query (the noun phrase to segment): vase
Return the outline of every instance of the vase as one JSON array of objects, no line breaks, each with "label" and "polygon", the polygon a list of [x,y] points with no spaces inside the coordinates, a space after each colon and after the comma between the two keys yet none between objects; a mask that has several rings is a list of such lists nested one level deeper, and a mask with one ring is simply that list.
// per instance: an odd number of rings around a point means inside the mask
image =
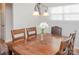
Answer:
[{"label": "vase", "polygon": [[43,34],[41,34],[41,40],[43,40]]},{"label": "vase", "polygon": [[41,40],[43,40],[44,30],[43,28],[41,31]]},{"label": "vase", "polygon": [[44,34],[44,29],[41,29],[41,34]]}]

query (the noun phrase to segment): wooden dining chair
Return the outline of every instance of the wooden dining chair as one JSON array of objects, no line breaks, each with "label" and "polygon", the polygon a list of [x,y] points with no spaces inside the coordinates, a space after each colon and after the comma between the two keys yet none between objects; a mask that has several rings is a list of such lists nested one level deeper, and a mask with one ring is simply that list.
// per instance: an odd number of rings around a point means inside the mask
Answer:
[{"label": "wooden dining chair", "polygon": [[62,28],[58,26],[54,26],[52,27],[51,28],[51,34],[55,35],[62,36]]},{"label": "wooden dining chair", "polygon": [[72,33],[71,32],[69,37],[71,38],[70,41],[69,50],[69,54],[72,55],[74,54],[74,45],[76,34],[76,32]]},{"label": "wooden dining chair", "polygon": [[29,27],[31,28],[26,28],[27,34],[27,40],[34,40],[33,37],[34,39],[37,35],[37,32],[36,27]]},{"label": "wooden dining chair", "polygon": [[26,40],[25,29],[17,29],[15,30],[11,30],[11,31],[13,42],[17,41],[21,39],[23,39],[25,41]]},{"label": "wooden dining chair", "polygon": [[72,37],[71,42],[71,46],[70,46],[71,48],[70,51],[71,49],[70,54],[73,55],[79,55],[79,48],[75,48],[74,45],[75,40],[76,36],[76,30],[75,32],[70,34]]},{"label": "wooden dining chair", "polygon": [[70,42],[70,40],[64,40],[66,41],[61,41],[60,47],[58,53],[57,51],[56,55],[68,55],[69,53],[68,54],[69,49],[68,49]]},{"label": "wooden dining chair", "polygon": [[13,51],[12,47],[12,43],[19,42],[17,41],[22,41],[22,39],[25,44],[26,40],[25,29],[23,28],[24,29],[19,29],[11,30],[12,38],[12,42],[8,43],[9,50],[12,55],[12,51],[15,55],[16,53],[17,52]]}]

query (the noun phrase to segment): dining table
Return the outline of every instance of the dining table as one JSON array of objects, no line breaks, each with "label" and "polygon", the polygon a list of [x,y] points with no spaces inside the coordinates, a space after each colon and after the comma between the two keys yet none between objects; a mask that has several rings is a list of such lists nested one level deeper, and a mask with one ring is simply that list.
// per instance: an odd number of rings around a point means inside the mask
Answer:
[{"label": "dining table", "polygon": [[37,34],[37,36],[30,39],[33,39],[29,41],[28,42],[26,38],[26,40],[21,39],[23,40],[19,40],[17,41],[12,43],[12,48],[13,52],[14,52],[19,55],[54,55],[59,51],[61,43],[61,41],[63,41],[67,39],[67,37],[63,36],[54,35],[50,33],[46,33],[41,36],[41,34]]}]

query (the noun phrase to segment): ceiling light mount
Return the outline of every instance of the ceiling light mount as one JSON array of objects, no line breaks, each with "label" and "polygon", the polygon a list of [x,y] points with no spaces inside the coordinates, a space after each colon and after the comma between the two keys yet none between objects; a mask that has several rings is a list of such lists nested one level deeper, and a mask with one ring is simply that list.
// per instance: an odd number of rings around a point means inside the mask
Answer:
[{"label": "ceiling light mount", "polygon": [[39,3],[37,3],[34,8],[34,10],[33,15],[37,16],[41,16],[39,15],[44,16],[48,16],[48,7],[43,4]]}]

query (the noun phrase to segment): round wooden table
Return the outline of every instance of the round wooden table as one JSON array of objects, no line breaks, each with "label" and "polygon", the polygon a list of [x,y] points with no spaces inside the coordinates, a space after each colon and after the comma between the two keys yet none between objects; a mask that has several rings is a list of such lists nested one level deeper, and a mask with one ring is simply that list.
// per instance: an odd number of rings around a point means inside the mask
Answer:
[{"label": "round wooden table", "polygon": [[24,42],[24,40],[20,40],[13,43],[12,44],[13,53],[14,51],[16,54],[23,55],[54,55],[59,51],[60,45],[62,40],[66,38],[60,36],[56,36],[55,34],[55,36],[51,34],[44,34],[42,38],[41,35],[37,35],[37,37],[31,39],[33,40],[31,41]]}]

